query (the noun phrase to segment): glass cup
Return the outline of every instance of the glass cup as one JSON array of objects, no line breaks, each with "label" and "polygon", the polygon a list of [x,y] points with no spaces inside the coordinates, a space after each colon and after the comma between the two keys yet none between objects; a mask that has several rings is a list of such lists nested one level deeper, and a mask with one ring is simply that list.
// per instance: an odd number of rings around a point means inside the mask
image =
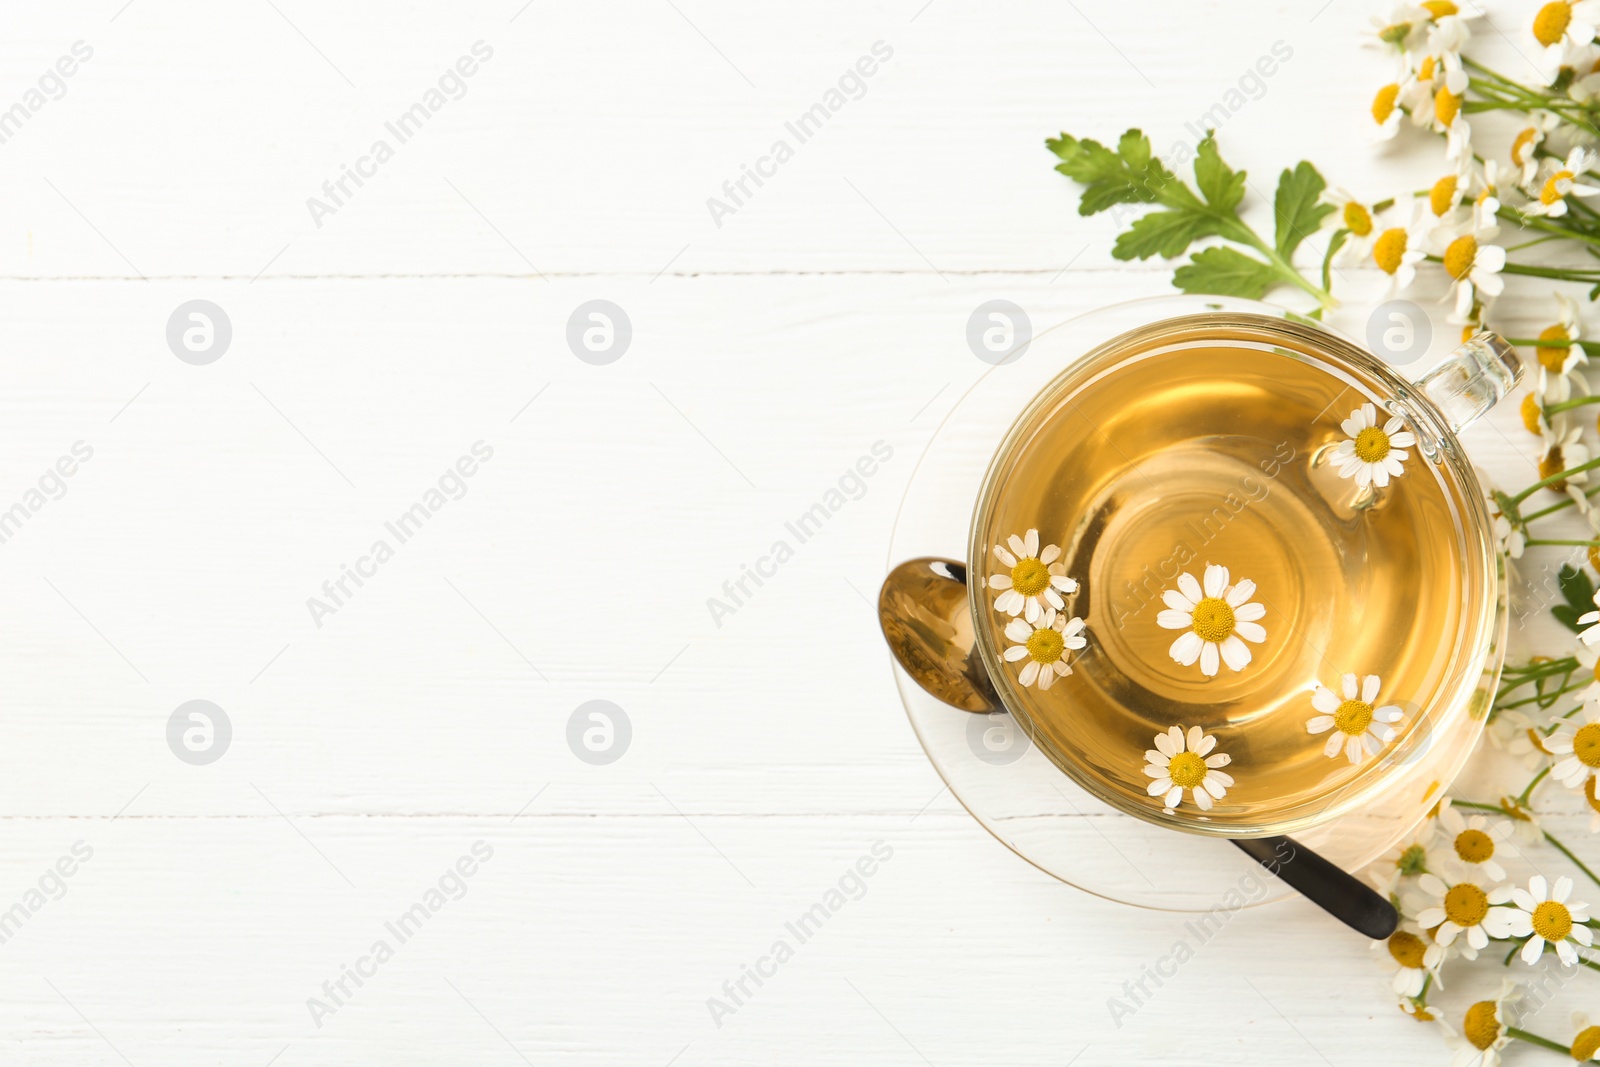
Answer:
[{"label": "glass cup", "polygon": [[[1424,816],[1467,761],[1483,727],[1504,655],[1506,582],[1485,492],[1456,435],[1516,385],[1522,366],[1509,343],[1480,333],[1416,383],[1322,324],[1256,305],[1167,318],[1115,337],[1074,362],[1039,393],[1007,431],[984,476],[969,534],[968,581],[978,648],[1001,699],[1050,762],[1096,798],[1138,819],[1196,834],[1240,839],[1294,833],[1319,848],[1354,857],[1388,845]],[[1032,635],[1084,619],[1082,650],[1065,649],[1069,674],[1052,667],[1053,638]],[[1210,782],[1194,783],[1194,763],[1171,759],[1198,739]],[[1042,595],[1025,562],[1030,551],[1059,579]],[[1047,612],[1056,598],[1062,606],[1052,628]]]}]

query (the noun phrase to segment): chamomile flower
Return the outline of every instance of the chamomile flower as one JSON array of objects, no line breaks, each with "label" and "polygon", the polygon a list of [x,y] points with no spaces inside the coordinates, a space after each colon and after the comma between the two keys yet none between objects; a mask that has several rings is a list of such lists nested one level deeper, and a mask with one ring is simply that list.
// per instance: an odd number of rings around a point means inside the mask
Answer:
[{"label": "chamomile flower", "polygon": [[1450,218],[1469,192],[1471,171],[1460,167],[1455,173],[1447,174],[1435,181],[1429,190],[1427,201],[1430,212],[1436,219],[1443,220]]},{"label": "chamomile flower", "polygon": [[1217,743],[1215,736],[1206,735],[1200,726],[1190,727],[1187,732],[1175,725],[1166,732],[1155,735],[1153,749],[1146,751],[1145,774],[1153,779],[1147,788],[1148,795],[1162,798],[1165,812],[1171,813],[1181,802],[1184,789],[1191,792],[1194,804],[1202,810],[1211,810],[1215,799],[1223,798],[1227,787],[1234,785],[1234,778],[1219,769],[1231,763],[1231,756],[1213,752]]},{"label": "chamomile flower", "polygon": [[1550,774],[1567,787],[1575,790],[1582,789],[1600,770],[1600,708],[1589,704],[1576,719],[1562,719],[1553,733],[1543,739],[1543,747],[1556,757]]},{"label": "chamomile flower", "polygon": [[1404,428],[1404,420],[1399,416],[1392,416],[1379,428],[1374,404],[1367,402],[1356,409],[1340,424],[1349,439],[1340,443],[1332,454],[1332,462],[1337,465],[1339,476],[1354,479],[1358,487],[1387,486],[1391,478],[1400,476],[1404,472],[1403,463],[1410,455],[1404,449],[1416,444],[1416,436]]},{"label": "chamomile flower", "polygon": [[[1538,464],[1541,481],[1588,462],[1591,456],[1588,446],[1582,442],[1582,426],[1572,426],[1562,431],[1547,431],[1543,436],[1544,449]],[[1588,481],[1588,472],[1580,471],[1551,482],[1547,488],[1554,492],[1567,494],[1577,505],[1580,511],[1587,511],[1590,504],[1581,487]]]},{"label": "chamomile flower", "polygon": [[[1509,496],[1494,486],[1480,468],[1479,473],[1481,484],[1485,484],[1494,533],[1500,548],[1511,560],[1519,560],[1525,551],[1526,541],[1525,524]],[[1596,617],[1600,620],[1600,612]]]},{"label": "chamomile flower", "polygon": [[1528,888],[1512,887],[1509,891],[1515,907],[1494,909],[1507,912],[1506,935],[1495,936],[1529,937],[1519,954],[1524,962],[1531,965],[1538,961],[1547,946],[1554,948],[1563,966],[1574,967],[1578,960],[1577,946],[1590,947],[1593,939],[1591,929],[1585,924],[1588,917],[1588,905],[1570,900],[1573,883],[1570,877],[1559,877],[1552,888],[1541,874],[1530,879]]},{"label": "chamomile flower", "polygon": [[1551,112],[1536,112],[1530,115],[1531,124],[1523,129],[1515,136],[1510,149],[1510,159],[1517,185],[1527,189],[1538,174],[1539,162],[1538,150],[1548,135],[1559,124],[1559,119]]},{"label": "chamomile flower", "polygon": [[1497,847],[1509,839],[1511,832],[1510,824],[1502,819],[1491,823],[1483,814],[1473,814],[1465,817],[1453,807],[1447,797],[1440,804],[1435,828],[1454,857],[1454,863],[1463,871],[1492,883],[1502,882],[1506,876],[1504,868],[1496,858]]},{"label": "chamomile flower", "polygon": [[1541,844],[1544,840],[1544,832],[1540,822],[1531,809],[1507,794],[1501,797],[1499,802],[1501,809],[1509,818],[1515,835],[1526,844]]},{"label": "chamomile flower", "polygon": [[1307,731],[1314,735],[1331,732],[1324,749],[1324,756],[1335,758],[1343,751],[1351,764],[1358,764],[1368,755],[1375,755],[1397,736],[1403,717],[1401,708],[1391,705],[1374,707],[1381,684],[1379,676],[1369,675],[1359,682],[1355,673],[1342,676],[1342,696],[1318,683],[1311,697],[1312,706],[1320,713],[1307,721]]},{"label": "chamomile flower", "polygon": [[1567,196],[1587,198],[1600,195],[1600,186],[1585,180],[1596,161],[1595,153],[1580,146],[1572,149],[1565,161],[1555,159],[1545,160],[1546,178],[1537,194],[1537,200],[1523,208],[1525,214],[1537,216],[1562,217],[1568,212]]},{"label": "chamomile flower", "polygon": [[1503,289],[1504,282],[1501,274],[1506,262],[1506,252],[1502,246],[1489,243],[1498,231],[1498,227],[1475,227],[1460,233],[1445,245],[1441,257],[1445,271],[1452,280],[1455,298],[1454,308],[1456,315],[1464,317],[1470,314],[1475,300],[1485,296],[1497,296]]},{"label": "chamomile flower", "polygon": [[1393,139],[1398,132],[1405,113],[1400,97],[1407,87],[1398,81],[1381,86],[1374,97],[1370,106],[1370,114],[1375,125],[1371,131],[1371,139],[1379,142]]},{"label": "chamomile flower", "polygon": [[995,609],[1014,617],[1022,613],[1028,622],[1037,622],[1046,608],[1064,610],[1065,604],[1061,594],[1075,592],[1079,586],[1075,580],[1065,576],[1065,566],[1058,561],[1062,551],[1055,545],[1046,545],[1041,552],[1038,530],[1030,528],[1024,536],[1010,535],[1006,546],[995,544],[993,551],[1000,563],[1009,569],[1007,573],[990,575],[989,588],[1002,591],[996,601]]},{"label": "chamomile flower", "polygon": [[1589,1062],[1600,1058],[1600,1026],[1593,1025],[1590,1019],[1585,1013],[1575,1012],[1572,1017],[1574,1027],[1577,1032],[1569,1048],[1569,1053],[1575,1062]]},{"label": "chamomile flower", "polygon": [[1229,568],[1207,563],[1203,585],[1191,574],[1186,572],[1177,577],[1178,589],[1163,591],[1162,598],[1167,607],[1157,615],[1157,624],[1163,628],[1187,630],[1170,645],[1169,654],[1179,664],[1187,666],[1199,661],[1202,673],[1211,678],[1219,672],[1219,660],[1237,673],[1250,663],[1252,654],[1244,642],[1260,643],[1266,639],[1266,631],[1258,622],[1265,614],[1265,607],[1250,600],[1256,589],[1255,583],[1247,578],[1231,586]]},{"label": "chamomile flower", "polygon": [[1532,26],[1533,37],[1547,49],[1557,49],[1564,45],[1583,45],[1595,39],[1597,25],[1600,25],[1600,0],[1554,0],[1542,6],[1536,14]]},{"label": "chamomile flower", "polygon": [[1339,253],[1341,259],[1353,263],[1365,259],[1377,234],[1371,205],[1358,200],[1347,190],[1341,188],[1323,198],[1338,209],[1333,215],[1337,228],[1347,231],[1347,237]]},{"label": "chamomile flower", "polygon": [[1412,929],[1398,929],[1386,940],[1373,942],[1372,951],[1383,953],[1386,965],[1393,970],[1392,989],[1400,997],[1415,998],[1421,994],[1429,976],[1433,977],[1435,985],[1439,984],[1438,971],[1446,956],[1445,949],[1423,931]]},{"label": "chamomile flower", "polygon": [[1013,644],[1004,651],[1003,657],[1008,663],[1026,660],[1019,673],[1019,681],[1024,687],[1036,684],[1040,690],[1047,690],[1056,678],[1069,675],[1073,672],[1067,661],[1068,652],[1080,650],[1087,644],[1082,634],[1085,624],[1083,619],[1076,617],[1070,619],[1053,608],[1046,608],[1036,624],[1015,618],[1005,627],[1004,634]]},{"label": "chamomile flower", "polygon": [[1591,812],[1589,827],[1591,833],[1600,832],[1600,796],[1597,796],[1597,790],[1600,790],[1600,779],[1591,778],[1584,788],[1583,793],[1585,801]]},{"label": "chamomile flower", "polygon": [[[1588,363],[1587,352],[1581,344],[1542,344],[1536,347],[1536,355],[1539,366],[1538,392],[1549,402],[1559,402],[1568,398],[1566,394],[1556,398],[1552,389],[1570,394],[1570,381],[1564,389],[1561,380],[1572,376]],[[1564,294],[1557,292],[1555,296],[1560,308],[1558,321],[1540,332],[1537,339],[1542,342],[1575,342],[1581,337],[1581,325],[1576,304]]]},{"label": "chamomile flower", "polygon": [[1513,1012],[1521,994],[1516,983],[1508,979],[1502,982],[1498,998],[1472,1003],[1462,1018],[1462,1033],[1458,1035],[1445,1025],[1447,1037],[1455,1049],[1451,1067],[1498,1067],[1501,1061],[1500,1052],[1510,1040],[1508,1030],[1515,1020]]},{"label": "chamomile flower", "polygon": [[1432,17],[1429,11],[1420,4],[1401,2],[1391,5],[1388,17],[1376,16],[1371,17],[1371,33],[1374,43],[1384,48],[1404,54],[1426,42],[1431,26]]},{"label": "chamomile flower", "polygon": [[1429,237],[1433,222],[1425,204],[1397,204],[1389,218],[1401,224],[1387,226],[1378,231],[1373,240],[1372,253],[1373,263],[1392,278],[1388,292],[1392,295],[1409,287],[1415,279],[1417,264],[1425,260]]},{"label": "chamomile flower", "polygon": [[1498,161],[1490,159],[1484,162],[1481,168],[1473,171],[1473,183],[1477,190],[1473,200],[1473,225],[1475,229],[1484,229],[1496,223],[1497,214],[1501,206],[1500,185],[1505,180]]},{"label": "chamomile flower", "polygon": [[1463,161],[1471,156],[1471,127],[1462,109],[1464,95],[1452,91],[1448,85],[1440,85],[1434,93],[1432,110],[1421,112],[1427,126],[1435,132],[1444,134],[1446,138],[1446,158],[1451,161]]},{"label": "chamomile flower", "polygon": [[1431,931],[1437,942],[1448,949],[1461,936],[1466,944],[1459,949],[1464,957],[1475,960],[1477,952],[1488,946],[1490,938],[1505,938],[1516,921],[1513,917],[1516,908],[1496,906],[1508,904],[1513,899],[1511,886],[1503,886],[1487,889],[1468,878],[1454,877],[1449,881],[1431,872],[1419,876],[1418,887],[1425,899],[1425,905],[1416,915],[1417,924]]},{"label": "chamomile flower", "polygon": [[1529,771],[1540,769],[1552,754],[1544,747],[1545,736],[1533,719],[1514,709],[1497,711],[1488,735],[1493,743],[1504,750]]}]

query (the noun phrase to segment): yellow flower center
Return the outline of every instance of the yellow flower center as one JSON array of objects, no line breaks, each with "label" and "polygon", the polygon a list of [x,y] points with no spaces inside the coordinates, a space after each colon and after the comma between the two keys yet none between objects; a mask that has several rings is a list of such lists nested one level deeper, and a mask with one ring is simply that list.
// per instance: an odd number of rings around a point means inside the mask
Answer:
[{"label": "yellow flower center", "polygon": [[1451,93],[1447,87],[1441,87],[1435,94],[1434,104],[1436,118],[1441,126],[1448,127],[1453,123],[1459,112],[1462,102],[1462,98],[1455,94]]},{"label": "yellow flower center", "polygon": [[1432,187],[1430,191],[1430,207],[1435,215],[1441,217],[1448,213],[1455,204],[1458,186],[1458,178],[1452,174],[1438,180]]},{"label": "yellow flower center", "polygon": [[1531,742],[1535,749],[1548,755],[1553,753],[1545,746],[1543,737],[1536,729],[1529,727],[1526,732]]},{"label": "yellow flower center", "polygon": [[1485,831],[1474,829],[1467,829],[1455,837],[1454,846],[1458,855],[1463,861],[1473,864],[1483,863],[1493,857],[1495,849],[1493,839]]},{"label": "yellow flower center", "polygon": [[1494,1001],[1481,1001],[1472,1005],[1466,1012],[1463,1023],[1463,1031],[1466,1038],[1473,1046],[1481,1051],[1490,1048],[1500,1038],[1500,1024],[1498,1018],[1498,1004]]},{"label": "yellow flower center", "polygon": [[1514,140],[1510,153],[1512,162],[1519,167],[1526,163],[1532,150],[1540,137],[1540,131],[1530,126],[1521,131]]},{"label": "yellow flower center", "polygon": [[1469,274],[1473,266],[1478,249],[1478,244],[1475,236],[1468,234],[1455,239],[1448,245],[1442,258],[1444,267],[1449,275],[1456,280],[1461,280]]},{"label": "yellow flower center", "polygon": [[1199,785],[1206,776],[1207,769],[1202,757],[1190,750],[1178,754],[1169,760],[1169,777],[1176,786],[1191,789]]},{"label": "yellow flower center", "polygon": [[[1591,567],[1600,572],[1600,546],[1595,546],[1591,545],[1586,553]],[[1600,681],[1600,659],[1597,659],[1593,674],[1596,681]]]},{"label": "yellow flower center", "polygon": [[1026,597],[1036,596],[1049,586],[1050,576],[1048,569],[1039,559],[1030,557],[1019,560],[1011,572],[1012,587],[1017,592]]},{"label": "yellow flower center", "polygon": [[1591,767],[1600,767],[1600,723],[1589,723],[1579,729],[1574,736],[1573,745],[1574,753],[1584,765]]},{"label": "yellow flower center", "polygon": [[1550,943],[1559,942],[1568,938],[1573,926],[1573,920],[1570,912],[1564,904],[1550,899],[1538,904],[1533,912],[1532,923],[1534,933]]},{"label": "yellow flower center", "polygon": [[1343,207],[1343,218],[1345,227],[1358,237],[1365,237],[1373,230],[1373,223],[1371,215],[1366,207],[1352,200]]},{"label": "yellow flower center", "polygon": [[1548,47],[1561,42],[1572,19],[1572,7],[1566,0],[1555,0],[1542,7],[1536,15],[1533,24],[1533,34],[1540,44]]},{"label": "yellow flower center", "polygon": [[1596,796],[1596,787],[1600,785],[1600,778],[1591,777],[1585,787],[1584,792],[1585,800],[1593,811],[1600,812],[1600,796]]},{"label": "yellow flower center", "polygon": [[1432,56],[1427,56],[1419,68],[1418,73],[1418,80],[1426,82],[1432,81],[1436,73],[1436,59]]},{"label": "yellow flower center", "polygon": [[[1557,373],[1561,372],[1570,353],[1570,346],[1541,345],[1536,348],[1538,361],[1546,370]],[[1571,341],[1570,334],[1564,325],[1557,324],[1546,328],[1538,336],[1539,341]]]},{"label": "yellow flower center", "polygon": [[1373,254],[1376,263],[1384,272],[1394,275],[1399,268],[1408,245],[1408,234],[1403,228],[1392,228],[1383,232],[1374,243]]},{"label": "yellow flower center", "polygon": [[1222,598],[1208,597],[1201,600],[1195,607],[1192,618],[1193,632],[1207,642],[1220,643],[1234,632],[1235,620],[1232,608]]},{"label": "yellow flower center", "polygon": [[1061,659],[1065,647],[1062,633],[1052,628],[1039,628],[1027,640],[1026,647],[1032,660],[1041,664],[1053,664]]},{"label": "yellow flower center", "polygon": [[[1521,416],[1526,429],[1531,433],[1537,434],[1541,432],[1540,422],[1542,415],[1542,408],[1535,394],[1531,393],[1524,397],[1520,407]],[[1541,354],[1541,363],[1543,363],[1543,358]]]},{"label": "yellow flower center", "polygon": [[1372,720],[1373,710],[1372,704],[1356,699],[1342,701],[1335,713],[1334,727],[1343,733],[1353,736],[1359,736],[1365,733]]},{"label": "yellow flower center", "polygon": [[1559,185],[1563,182],[1571,182],[1574,177],[1572,172],[1564,169],[1553,174],[1544,185],[1539,195],[1539,199],[1544,205],[1549,206],[1562,199],[1565,194]]},{"label": "yellow flower center", "polygon": [[1450,0],[1425,0],[1421,5],[1436,20],[1458,14],[1459,8]]},{"label": "yellow flower center", "polygon": [[1360,431],[1355,439],[1354,450],[1358,459],[1368,463],[1377,462],[1387,456],[1391,448],[1389,435],[1383,430],[1376,427],[1366,427]]},{"label": "yellow flower center", "polygon": [[1589,1061],[1595,1057],[1596,1052],[1600,1052],[1600,1026],[1589,1026],[1580,1032],[1574,1039],[1571,1046],[1570,1053],[1574,1060],[1580,1062]]},{"label": "yellow flower center", "polygon": [[1451,887],[1444,896],[1443,905],[1447,918],[1457,925],[1465,928],[1475,926],[1486,916],[1489,906],[1486,893],[1476,885],[1469,883],[1463,883]]},{"label": "yellow flower center", "polygon": [[1397,83],[1391,83],[1380,88],[1373,101],[1371,108],[1371,113],[1376,123],[1382,125],[1387,121],[1395,109],[1400,87]]},{"label": "yellow flower center", "polygon": [[[1554,446],[1539,460],[1539,468],[1541,480],[1551,478],[1568,468],[1560,446]],[[1566,479],[1558,479],[1549,486],[1555,492],[1565,492],[1567,485]]]},{"label": "yellow flower center", "polygon": [[1387,946],[1392,958],[1405,968],[1417,969],[1423,966],[1426,947],[1421,939],[1414,934],[1404,931],[1397,931],[1388,938]]}]

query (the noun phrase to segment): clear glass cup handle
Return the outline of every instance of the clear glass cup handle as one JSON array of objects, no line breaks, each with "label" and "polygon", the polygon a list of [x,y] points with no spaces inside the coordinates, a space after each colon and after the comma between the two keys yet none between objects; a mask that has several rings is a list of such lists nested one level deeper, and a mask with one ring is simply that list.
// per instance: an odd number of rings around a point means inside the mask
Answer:
[{"label": "clear glass cup handle", "polygon": [[1418,381],[1417,385],[1444,417],[1452,433],[1458,433],[1485,413],[1516,386],[1523,373],[1522,361],[1512,345],[1499,335],[1489,332],[1479,332]]}]

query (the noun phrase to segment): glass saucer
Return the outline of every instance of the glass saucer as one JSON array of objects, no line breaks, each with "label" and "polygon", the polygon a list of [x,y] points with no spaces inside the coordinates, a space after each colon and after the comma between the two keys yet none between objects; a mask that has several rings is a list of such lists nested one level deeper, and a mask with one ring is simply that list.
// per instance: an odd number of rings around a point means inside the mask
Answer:
[{"label": "glass saucer", "polygon": [[[1087,793],[1045,758],[1009,713],[974,714],[955,709],[926,693],[895,663],[896,682],[913,727],[930,760],[956,798],[1000,842],[1045,873],[1086,892],[1136,906],[1175,911],[1224,913],[1290,896],[1293,891],[1227,842],[1162,828],[1113,809]],[[964,561],[973,511],[987,466],[1013,421],[1032,398],[1073,361],[1107,340],[1159,320],[1213,309],[1284,316],[1284,309],[1240,298],[1174,295],[1130,302],[1085,314],[1039,333],[1013,361],[989,368],[944,418],[913,471],[892,532],[888,565],[925,555]],[[1296,838],[1347,869],[1356,870],[1388,850],[1400,836],[1389,824],[1374,834],[1345,820],[1313,828]]]}]

